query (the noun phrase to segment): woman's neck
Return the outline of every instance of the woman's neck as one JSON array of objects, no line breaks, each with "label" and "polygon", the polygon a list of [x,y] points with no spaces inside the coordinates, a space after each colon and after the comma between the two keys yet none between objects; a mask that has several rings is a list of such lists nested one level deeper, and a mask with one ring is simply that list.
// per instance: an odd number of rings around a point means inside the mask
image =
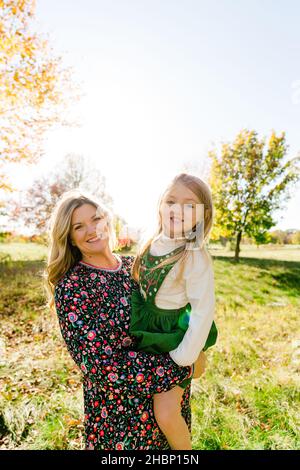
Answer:
[{"label": "woman's neck", "polygon": [[106,268],[115,268],[118,266],[119,262],[118,262],[113,254],[110,249],[107,249],[106,251],[99,253],[91,255],[83,255],[82,260],[83,262],[94,265],[95,266]]}]

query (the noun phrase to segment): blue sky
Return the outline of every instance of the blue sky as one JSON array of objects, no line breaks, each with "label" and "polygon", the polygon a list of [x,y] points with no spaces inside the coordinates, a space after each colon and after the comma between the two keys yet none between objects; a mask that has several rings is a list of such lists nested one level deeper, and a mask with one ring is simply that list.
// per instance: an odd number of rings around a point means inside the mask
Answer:
[{"label": "blue sky", "polygon": [[[108,189],[114,198],[116,210],[131,224],[144,227],[155,219],[157,198],[170,178],[187,166],[202,165],[209,149],[223,141],[231,141],[243,127],[257,130],[260,136],[269,136],[272,129],[286,132],[290,158],[300,152],[300,1],[256,0],[240,2],[229,0],[210,1],[180,0],[84,0],[37,0],[37,13],[38,29],[49,34],[54,50],[62,56],[65,64],[73,66],[76,78],[81,81],[85,96],[76,109],[82,120],[82,127],[74,131],[61,130],[49,134],[45,156],[37,171],[45,171],[67,152],[81,152],[91,157],[106,177]],[[278,228],[300,228],[299,212],[300,192],[299,186],[288,204],[278,215]]]}]

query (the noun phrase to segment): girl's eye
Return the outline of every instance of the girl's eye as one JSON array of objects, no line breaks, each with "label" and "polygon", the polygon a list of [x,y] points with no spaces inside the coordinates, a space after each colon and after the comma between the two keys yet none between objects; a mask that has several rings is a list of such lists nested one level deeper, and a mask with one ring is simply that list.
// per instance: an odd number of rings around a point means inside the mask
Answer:
[{"label": "girl's eye", "polygon": [[165,204],[172,205],[174,204],[174,201],[169,200],[165,202],[167,203]]},{"label": "girl's eye", "polygon": [[80,226],[76,226],[75,229],[76,230],[80,229],[82,227]]}]

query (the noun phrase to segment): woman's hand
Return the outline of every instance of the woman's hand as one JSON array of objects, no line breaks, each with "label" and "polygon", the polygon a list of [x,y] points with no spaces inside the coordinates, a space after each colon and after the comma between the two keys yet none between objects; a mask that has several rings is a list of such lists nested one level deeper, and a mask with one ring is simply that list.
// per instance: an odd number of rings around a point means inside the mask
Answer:
[{"label": "woman's hand", "polygon": [[206,362],[206,356],[204,352],[202,351],[201,351],[198,357],[198,358],[194,364],[194,370],[193,379],[197,379],[198,378],[205,372]]}]

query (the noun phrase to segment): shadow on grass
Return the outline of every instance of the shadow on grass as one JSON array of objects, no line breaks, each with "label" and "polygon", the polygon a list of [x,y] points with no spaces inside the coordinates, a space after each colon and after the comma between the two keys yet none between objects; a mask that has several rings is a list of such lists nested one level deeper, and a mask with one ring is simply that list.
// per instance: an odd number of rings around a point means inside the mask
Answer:
[{"label": "shadow on grass", "polygon": [[213,259],[220,260],[237,267],[247,266],[259,268],[263,270],[260,274],[260,276],[271,277],[279,288],[290,291],[294,291],[292,293],[300,295],[300,262],[270,259],[258,258],[241,257],[239,262],[235,261],[234,257],[220,256],[212,255]]},{"label": "shadow on grass", "polygon": [[0,276],[5,276],[14,275],[18,273],[38,274],[42,274],[42,273],[46,267],[46,260],[22,260],[14,261],[10,259],[10,260],[0,263]]},{"label": "shadow on grass", "polygon": [[[238,263],[234,260],[234,257],[212,255],[213,259],[222,261],[235,267],[249,266],[259,268],[263,271],[259,273],[259,277],[271,277],[279,288],[290,291],[293,290],[293,295],[296,294],[300,295],[300,262],[288,261],[282,260],[241,257]],[[26,275],[33,275],[41,278],[46,267],[46,260],[35,261],[16,261],[8,260],[10,261],[0,263],[0,279],[4,280],[17,275],[18,274],[25,276],[24,280],[26,280]]]}]

